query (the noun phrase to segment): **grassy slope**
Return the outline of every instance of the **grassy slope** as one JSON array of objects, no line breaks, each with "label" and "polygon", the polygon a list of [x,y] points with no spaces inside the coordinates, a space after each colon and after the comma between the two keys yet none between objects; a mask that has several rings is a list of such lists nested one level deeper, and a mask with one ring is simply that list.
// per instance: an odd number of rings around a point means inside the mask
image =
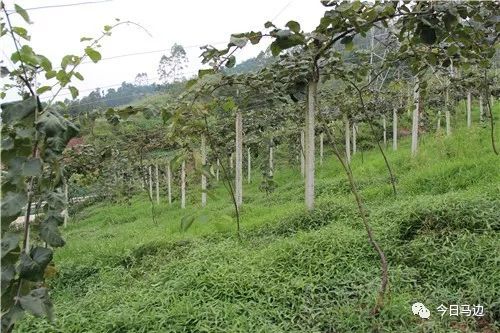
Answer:
[{"label": "grassy slope", "polygon": [[[195,223],[187,233],[179,232],[179,222],[184,213],[199,211],[198,193],[192,194],[187,211],[163,203],[157,208],[158,226],[151,221],[149,204],[145,197],[136,197],[131,206],[102,203],[80,212],[78,220],[64,231],[68,244],[55,255],[60,275],[51,282],[56,310],[56,322],[52,326],[42,320],[26,319],[17,328],[18,332],[369,332],[492,332],[500,326],[500,240],[498,236],[500,217],[500,178],[498,158],[491,151],[487,129],[459,130],[451,138],[430,136],[422,138],[419,156],[411,161],[409,157],[409,141],[403,140],[399,152],[387,152],[398,179],[399,197],[393,197],[381,156],[374,150],[354,157],[353,168],[369,210],[376,236],[387,255],[390,265],[390,295],[382,313],[376,318],[369,315],[379,283],[379,261],[369,245],[346,181],[337,161],[329,156],[317,174],[317,210],[311,214],[304,213],[302,182],[298,169],[279,164],[275,175],[279,188],[269,197],[259,191],[257,172],[253,184],[244,186],[243,241],[240,245],[234,235],[235,224],[228,217],[233,211],[223,186],[215,190],[217,200],[210,199],[206,212],[209,221]],[[470,318],[441,318],[435,309],[440,304],[483,304],[489,317],[479,321]],[[431,309],[431,319],[424,322],[411,314],[410,305],[419,300]]]}]

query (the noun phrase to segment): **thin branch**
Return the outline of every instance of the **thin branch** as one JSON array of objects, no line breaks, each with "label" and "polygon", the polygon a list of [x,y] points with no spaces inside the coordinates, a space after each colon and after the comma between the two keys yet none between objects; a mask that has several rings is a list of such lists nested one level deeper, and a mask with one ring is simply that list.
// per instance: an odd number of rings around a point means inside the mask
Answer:
[{"label": "thin branch", "polygon": [[[26,68],[23,60],[19,56],[19,60],[21,64],[21,68],[22,68],[24,75],[24,79],[20,74],[19,76],[21,79],[25,84],[29,90],[32,96],[35,96],[35,93],[31,85],[28,80],[28,77]],[[9,27],[9,31],[13,40],[17,53],[20,54],[19,46],[18,43],[17,39],[16,39],[13,31],[11,22],[9,14],[8,14],[6,9],[3,5],[3,10],[6,16],[8,25]]]},{"label": "thin branch", "polygon": [[388,263],[385,254],[374,237],[373,231],[368,220],[368,215],[365,209],[362,198],[359,193],[349,164],[345,162],[338,150],[333,137],[328,128],[322,130],[327,134],[328,139],[331,143],[333,148],[333,152],[341,164],[347,176],[351,189],[356,201],[360,215],[369,239],[369,241],[375,251],[379,255],[381,266],[381,284],[376,304],[372,310],[372,314],[378,314],[383,304],[389,280],[388,271]]},{"label": "thin branch", "polygon": [[[241,242],[240,223],[240,214],[233,187],[232,188],[231,180],[225,167],[224,168],[224,163],[220,163],[224,175],[223,179],[223,183],[226,188],[229,192],[234,206],[236,216],[237,228],[237,236],[239,241]],[[218,150],[215,145],[211,135],[207,117],[204,113],[205,131],[208,141],[210,147],[215,154],[215,157],[220,160],[221,160],[219,156]],[[226,183],[227,180],[227,185]]]}]

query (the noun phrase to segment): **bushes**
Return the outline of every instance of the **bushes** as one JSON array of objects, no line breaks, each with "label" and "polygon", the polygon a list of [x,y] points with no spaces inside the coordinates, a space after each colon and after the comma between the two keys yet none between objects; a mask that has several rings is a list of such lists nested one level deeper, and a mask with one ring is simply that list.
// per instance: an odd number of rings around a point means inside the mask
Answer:
[{"label": "bushes", "polygon": [[331,223],[334,221],[344,220],[355,216],[354,206],[330,201],[321,203],[311,212],[301,209],[284,217],[279,220],[263,226],[256,230],[254,235],[258,237],[273,235],[278,236],[290,236],[300,231],[310,231],[318,229]]},{"label": "bushes", "polygon": [[[498,173],[494,168],[490,167],[495,164],[483,163],[478,164],[468,161],[455,160],[454,162],[448,161],[441,163],[433,168],[414,173],[411,177],[407,177],[401,184],[401,188],[408,194],[441,194],[453,191],[460,191],[479,184],[490,184],[498,179]],[[491,161],[491,163],[498,163],[498,161]]]},{"label": "bushes", "polygon": [[139,265],[143,265],[142,261],[148,257],[155,257],[155,259],[161,258],[164,263],[168,261],[176,260],[184,257],[189,251],[192,245],[192,242],[188,240],[181,240],[173,242],[165,242],[155,241],[140,245],[124,255],[117,256],[112,262],[117,263],[114,265],[120,265],[127,269]]},{"label": "bushes", "polygon": [[403,209],[404,215],[399,222],[399,237],[403,240],[409,240],[414,238],[420,234],[425,234],[430,232],[436,234],[445,234],[453,232],[462,232],[465,230],[476,233],[488,231],[500,231],[500,200],[477,197],[470,197],[466,195],[458,195],[454,194],[439,198],[431,197],[424,197],[420,200],[416,200]]}]

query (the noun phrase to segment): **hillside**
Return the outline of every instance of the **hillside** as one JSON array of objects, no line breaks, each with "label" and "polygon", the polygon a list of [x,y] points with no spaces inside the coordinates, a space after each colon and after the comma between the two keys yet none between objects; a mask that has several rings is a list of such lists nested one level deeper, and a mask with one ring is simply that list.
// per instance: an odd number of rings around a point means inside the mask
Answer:
[{"label": "hillside", "polygon": [[[162,204],[155,208],[157,224],[152,221],[149,202],[145,195],[134,197],[132,205],[99,203],[80,211],[64,232],[68,244],[56,252],[57,276],[49,280],[56,311],[55,325],[34,318],[20,322],[15,332],[496,332],[500,327],[500,272],[498,268],[500,253],[500,176],[497,157],[491,152],[488,128],[458,129],[452,137],[432,134],[422,136],[419,156],[409,160],[409,141],[403,140],[398,152],[386,151],[397,176],[398,196],[393,196],[382,157],[376,150],[355,155],[352,163],[353,171],[367,205],[376,236],[387,255],[390,267],[390,293],[381,314],[375,318],[369,314],[379,285],[379,259],[370,246],[345,177],[333,155],[327,150],[325,163],[317,168],[317,209],[308,214],[303,208],[303,185],[299,168],[288,165],[279,149],[275,177],[278,187],[269,196],[259,190],[260,177],[255,169],[253,184],[244,184],[244,204],[242,212],[242,242],[236,238],[232,207],[227,192],[219,185],[204,211],[209,218],[196,220],[187,232],[180,231],[180,219],[188,213],[200,212],[198,183],[188,183],[188,207],[182,211],[177,200],[170,207],[162,195]],[[441,317],[435,309],[441,304],[482,304],[485,310],[485,317]],[[431,310],[431,318],[424,321],[411,313],[411,304],[418,300]]]}]

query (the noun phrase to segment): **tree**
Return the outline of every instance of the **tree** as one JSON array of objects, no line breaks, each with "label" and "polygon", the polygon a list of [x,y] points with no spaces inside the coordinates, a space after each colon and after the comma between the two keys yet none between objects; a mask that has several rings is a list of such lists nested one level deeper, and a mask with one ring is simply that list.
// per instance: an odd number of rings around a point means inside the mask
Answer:
[{"label": "tree", "polygon": [[169,56],[163,55],[160,60],[158,68],[158,74],[160,75],[160,79],[165,83],[172,82],[177,82],[183,78],[183,74],[182,72],[186,67],[188,61],[186,52],[182,46],[178,44],[174,44],[171,48],[170,54]]},{"label": "tree", "polygon": [[149,82],[147,73],[143,72],[142,73],[138,73],[135,78],[135,84],[139,86],[144,86],[148,85]]}]

